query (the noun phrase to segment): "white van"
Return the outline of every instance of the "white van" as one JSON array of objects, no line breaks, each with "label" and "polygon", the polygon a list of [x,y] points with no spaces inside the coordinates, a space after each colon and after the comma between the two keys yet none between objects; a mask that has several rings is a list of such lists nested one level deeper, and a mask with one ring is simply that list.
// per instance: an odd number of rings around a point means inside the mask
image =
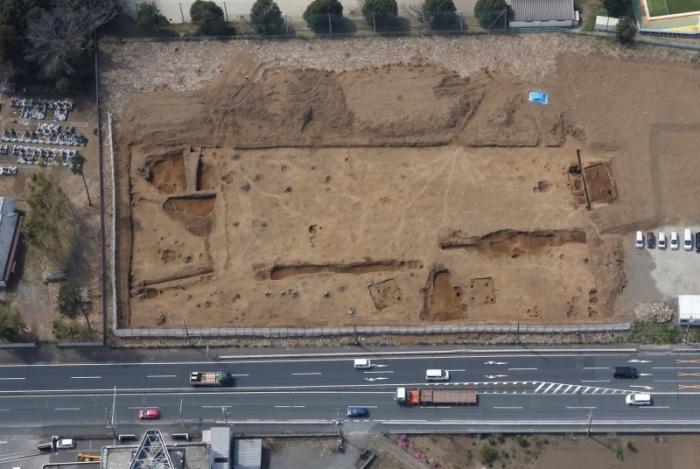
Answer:
[{"label": "white van", "polygon": [[657,245],[659,249],[666,249],[667,245],[665,231],[664,233],[663,231],[658,233],[658,240]]},{"label": "white van", "polygon": [[677,233],[673,230],[670,234],[670,248],[673,250],[677,250],[679,247],[679,242]]},{"label": "white van", "polygon": [[684,249],[688,251],[692,251],[693,249],[693,236],[691,230],[686,228],[684,231]]},{"label": "white van", "polygon": [[428,381],[449,381],[450,375],[447,370],[437,369],[426,369],[425,380]]},{"label": "white van", "polygon": [[373,365],[369,359],[354,359],[354,368],[357,369],[371,369]]},{"label": "white van", "polygon": [[651,394],[647,393],[635,393],[633,394],[628,394],[625,399],[627,405],[634,406],[645,406],[652,405],[653,401],[652,400]]},{"label": "white van", "polygon": [[639,249],[643,249],[644,247],[644,236],[642,231],[636,231],[635,247]]}]

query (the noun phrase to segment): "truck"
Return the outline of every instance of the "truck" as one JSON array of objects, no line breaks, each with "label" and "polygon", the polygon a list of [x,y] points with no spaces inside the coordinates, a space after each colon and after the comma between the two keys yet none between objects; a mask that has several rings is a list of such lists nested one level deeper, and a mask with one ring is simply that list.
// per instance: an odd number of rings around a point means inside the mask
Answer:
[{"label": "truck", "polygon": [[428,387],[414,388],[398,387],[396,393],[396,399],[399,405],[409,406],[430,405],[476,405],[478,400],[477,391],[472,389],[466,389],[444,388],[446,389]]},{"label": "truck", "polygon": [[197,371],[192,371],[190,374],[190,384],[193,386],[232,386],[234,383],[234,379],[231,373],[220,371],[209,371],[205,372]]}]

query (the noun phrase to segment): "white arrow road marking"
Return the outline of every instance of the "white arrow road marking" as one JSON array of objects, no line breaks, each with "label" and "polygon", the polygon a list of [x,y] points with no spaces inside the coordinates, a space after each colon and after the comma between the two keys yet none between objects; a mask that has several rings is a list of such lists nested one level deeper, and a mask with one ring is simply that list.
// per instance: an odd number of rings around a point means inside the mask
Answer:
[{"label": "white arrow road marking", "polygon": [[491,360],[489,361],[484,362],[485,365],[506,365],[507,363],[508,362],[504,362],[494,361]]},{"label": "white arrow road marking", "polygon": [[483,375],[487,378],[490,379],[503,378],[508,376],[509,375],[504,375],[501,374],[497,375]]},{"label": "white arrow road marking", "polygon": [[629,387],[635,388],[639,388],[647,390],[651,390],[654,388],[650,386],[638,385],[632,385]]},{"label": "white arrow road marking", "polygon": [[386,367],[389,365],[385,364],[372,364],[372,366],[378,368]]},{"label": "white arrow road marking", "polygon": [[385,377],[379,377],[373,378],[375,377],[371,377],[369,378],[363,378],[367,381],[368,381],[372,382],[378,380],[386,380],[390,378]]},{"label": "white arrow road marking", "polygon": [[648,360],[642,360],[636,359],[635,359],[628,360],[628,363],[649,363],[652,361]]}]

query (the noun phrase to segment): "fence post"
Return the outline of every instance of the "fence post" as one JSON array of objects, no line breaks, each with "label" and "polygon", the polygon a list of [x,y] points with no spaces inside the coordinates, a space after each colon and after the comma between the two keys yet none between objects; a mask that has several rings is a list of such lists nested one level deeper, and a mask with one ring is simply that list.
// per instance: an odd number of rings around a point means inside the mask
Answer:
[{"label": "fence post", "polygon": [[328,16],[329,32],[331,36],[333,34],[332,27],[331,14],[329,13],[327,14]]},{"label": "fence post", "polygon": [[373,31],[376,32],[376,14],[373,12],[372,16],[373,20]]},{"label": "fence post", "polygon": [[460,18],[460,31],[462,34],[464,25],[463,13],[461,10],[459,14]]},{"label": "fence post", "polygon": [[286,16],[282,17],[284,18],[285,34],[285,36],[288,36],[289,34],[288,23],[287,18]]},{"label": "fence post", "polygon": [[185,23],[184,14],[182,9],[182,5],[180,1],[179,4],[179,8],[181,13],[182,23]]},{"label": "fence post", "polygon": [[508,29],[508,10],[507,6],[504,10],[504,30],[507,29]]},{"label": "fence post", "polygon": [[226,4],[225,0],[223,3],[224,8],[225,18],[226,22],[230,21],[229,20]]}]

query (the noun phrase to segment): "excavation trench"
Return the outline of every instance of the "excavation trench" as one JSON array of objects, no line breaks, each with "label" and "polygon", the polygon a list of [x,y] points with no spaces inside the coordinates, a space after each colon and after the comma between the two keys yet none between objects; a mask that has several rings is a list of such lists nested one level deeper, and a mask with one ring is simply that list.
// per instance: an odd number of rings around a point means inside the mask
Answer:
[{"label": "excavation trench", "polygon": [[387,272],[410,269],[417,269],[422,267],[421,262],[414,260],[407,261],[390,260],[386,261],[371,261],[352,263],[316,264],[305,264],[273,265],[270,271],[269,278],[273,280],[279,280],[294,276],[324,273],[345,274],[363,274],[379,272]]},{"label": "excavation trench", "polygon": [[507,229],[492,232],[482,236],[468,236],[460,231],[455,231],[439,240],[441,249],[461,249],[474,250],[493,255],[505,255],[515,258],[523,255],[536,254],[548,248],[560,246],[571,243],[586,243],[586,232],[580,229],[568,230],[552,230],[520,231]]}]

